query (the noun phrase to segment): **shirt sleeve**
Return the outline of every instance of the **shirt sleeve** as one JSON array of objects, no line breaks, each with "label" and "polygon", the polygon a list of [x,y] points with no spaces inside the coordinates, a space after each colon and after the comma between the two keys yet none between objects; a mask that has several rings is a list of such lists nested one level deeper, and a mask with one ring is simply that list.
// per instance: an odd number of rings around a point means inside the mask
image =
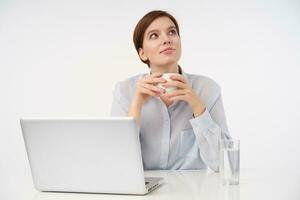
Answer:
[{"label": "shirt sleeve", "polygon": [[219,171],[219,140],[222,138],[230,138],[228,131],[226,119],[222,101],[221,95],[219,95],[212,107],[208,111],[207,107],[204,112],[199,116],[190,120],[192,127],[196,137],[197,143],[199,147],[201,157],[207,166],[211,169],[217,172]]},{"label": "shirt sleeve", "polygon": [[[128,106],[129,102],[127,101],[125,97],[121,92],[122,91],[121,87],[121,83],[117,83],[114,89],[113,94],[113,101],[112,103],[110,116],[113,117],[127,117],[128,115]],[[140,132],[140,125],[137,124],[137,128],[139,134]]]},{"label": "shirt sleeve", "polygon": [[117,83],[114,89],[113,94],[113,99],[111,108],[111,112],[110,115],[114,117],[120,117],[127,116],[128,110],[128,109],[124,103],[124,98],[121,92],[121,84],[119,83]]}]

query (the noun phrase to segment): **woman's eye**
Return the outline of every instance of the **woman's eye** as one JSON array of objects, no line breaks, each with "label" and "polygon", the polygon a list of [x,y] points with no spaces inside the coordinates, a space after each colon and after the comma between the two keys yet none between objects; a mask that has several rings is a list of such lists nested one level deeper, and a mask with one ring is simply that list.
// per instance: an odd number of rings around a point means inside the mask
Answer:
[{"label": "woman's eye", "polygon": [[178,32],[174,29],[173,29],[169,31],[169,35],[176,35],[177,33]]},{"label": "woman's eye", "polygon": [[154,33],[150,35],[150,39],[156,39],[158,36],[158,34]]}]

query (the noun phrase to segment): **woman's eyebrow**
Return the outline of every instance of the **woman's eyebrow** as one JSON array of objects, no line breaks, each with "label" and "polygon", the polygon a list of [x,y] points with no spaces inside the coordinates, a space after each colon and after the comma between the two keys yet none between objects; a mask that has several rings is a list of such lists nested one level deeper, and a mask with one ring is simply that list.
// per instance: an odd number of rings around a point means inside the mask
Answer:
[{"label": "woman's eyebrow", "polygon": [[175,26],[171,26],[166,29],[168,30],[173,29],[177,29],[176,28]]},{"label": "woman's eyebrow", "polygon": [[[150,30],[147,34],[148,37],[149,35],[150,34],[154,32],[159,32],[159,30],[157,29],[152,29],[154,30]],[[176,29],[176,27],[174,26],[170,26],[165,30]]]},{"label": "woman's eyebrow", "polygon": [[159,30],[155,29],[151,30],[147,33],[147,37],[148,36],[153,32],[159,32]]}]

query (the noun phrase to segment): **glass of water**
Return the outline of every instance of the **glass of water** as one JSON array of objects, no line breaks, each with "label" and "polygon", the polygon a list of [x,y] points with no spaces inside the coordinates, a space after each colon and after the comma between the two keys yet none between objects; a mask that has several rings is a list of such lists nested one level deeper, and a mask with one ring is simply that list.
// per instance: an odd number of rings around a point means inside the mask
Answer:
[{"label": "glass of water", "polygon": [[228,185],[237,185],[239,184],[240,164],[240,142],[239,140],[231,139],[224,139],[220,140],[220,174],[222,178],[223,184]]}]

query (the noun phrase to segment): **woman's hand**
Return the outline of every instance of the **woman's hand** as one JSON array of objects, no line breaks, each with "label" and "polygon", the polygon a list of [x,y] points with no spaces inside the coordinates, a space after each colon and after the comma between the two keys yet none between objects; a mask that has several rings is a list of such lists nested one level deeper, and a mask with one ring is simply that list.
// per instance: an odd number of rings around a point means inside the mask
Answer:
[{"label": "woman's hand", "polygon": [[151,97],[155,97],[159,96],[165,92],[165,90],[156,86],[159,83],[166,83],[166,80],[162,78],[161,79],[162,73],[153,73],[153,74],[145,76],[138,81],[137,84],[135,93],[132,104],[139,105],[143,105],[145,101],[146,101]]},{"label": "woman's hand", "polygon": [[135,94],[131,103],[131,105],[128,112],[128,116],[134,117],[138,124],[140,123],[140,115],[142,106],[145,102],[147,100],[151,97],[159,96],[165,92],[165,90],[156,86],[157,83],[166,83],[166,79],[161,78],[162,74],[163,73],[154,73],[150,75],[148,75],[140,79],[137,83]]},{"label": "woman's hand", "polygon": [[173,75],[169,78],[173,81],[164,84],[165,87],[174,86],[178,88],[172,92],[168,94],[164,94],[164,98],[166,98],[173,102],[173,101],[180,100],[187,102],[192,109],[195,117],[200,115],[205,111],[205,107],[200,98],[192,89],[192,87],[190,86],[182,75],[178,74],[179,75]]}]

